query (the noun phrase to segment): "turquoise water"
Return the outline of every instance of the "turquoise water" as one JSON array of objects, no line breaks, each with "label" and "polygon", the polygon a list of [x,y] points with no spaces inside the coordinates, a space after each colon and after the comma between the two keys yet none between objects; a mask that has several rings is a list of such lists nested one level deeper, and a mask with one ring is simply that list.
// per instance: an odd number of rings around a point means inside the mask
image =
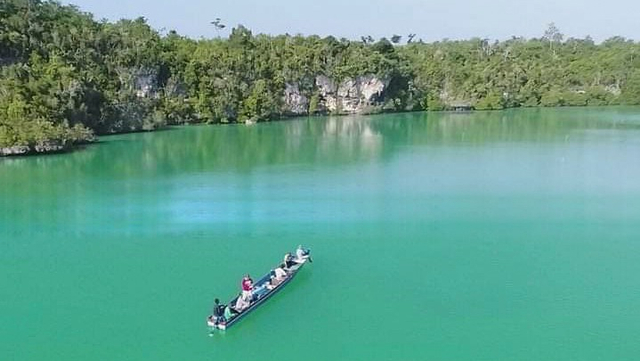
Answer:
[{"label": "turquoise water", "polygon": [[[0,353],[2,360],[265,360],[301,358],[308,360],[635,360],[640,354],[640,226],[640,108],[578,108],[469,113],[421,113],[356,117],[302,119],[250,126],[192,126],[151,133],[104,137],[101,143],[70,154],[0,160]],[[305,267],[289,286],[226,333],[208,337],[205,322],[215,296],[226,300],[238,291],[241,276],[248,271],[257,279],[299,243],[312,248],[315,262]]]}]

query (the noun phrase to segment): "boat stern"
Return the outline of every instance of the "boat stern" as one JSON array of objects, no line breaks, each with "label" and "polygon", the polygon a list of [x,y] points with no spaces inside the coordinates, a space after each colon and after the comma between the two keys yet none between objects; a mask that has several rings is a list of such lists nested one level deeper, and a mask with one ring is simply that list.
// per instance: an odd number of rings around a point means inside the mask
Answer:
[{"label": "boat stern", "polygon": [[211,330],[212,331],[216,329],[221,330],[225,330],[226,328],[226,322],[223,318],[219,318],[212,315],[210,315],[207,319],[207,325]]}]

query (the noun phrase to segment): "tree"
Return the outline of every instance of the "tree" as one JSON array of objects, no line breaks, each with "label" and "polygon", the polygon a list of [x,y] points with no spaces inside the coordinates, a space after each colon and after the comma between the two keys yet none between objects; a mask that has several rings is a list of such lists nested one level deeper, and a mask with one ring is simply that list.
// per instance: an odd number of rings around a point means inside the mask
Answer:
[{"label": "tree", "polygon": [[557,89],[551,89],[543,94],[540,100],[540,105],[546,107],[554,107],[563,105],[563,100],[561,92]]},{"label": "tree", "polygon": [[221,18],[216,18],[214,21],[210,22],[214,27],[218,36],[219,38],[220,36],[220,31],[224,29],[227,26],[223,24]]},{"label": "tree", "polygon": [[544,36],[543,38],[547,40],[549,43],[550,50],[555,54],[554,47],[554,43],[558,43],[562,42],[564,36],[563,35],[556,26],[553,22],[549,24],[547,30],[545,30]]},{"label": "tree", "polygon": [[498,110],[504,108],[504,100],[502,96],[496,92],[491,92],[482,98],[476,103],[475,108],[479,110]]},{"label": "tree", "polygon": [[372,36],[368,35],[369,36],[361,36],[362,43],[366,45],[371,44],[375,42],[374,38]]},{"label": "tree", "polygon": [[386,38],[382,38],[377,42],[373,45],[373,49],[379,53],[384,54],[389,54],[394,52],[395,50],[392,44]]},{"label": "tree", "polygon": [[636,69],[628,78],[625,83],[622,89],[621,97],[621,101],[623,104],[634,105],[640,105],[640,69]]}]

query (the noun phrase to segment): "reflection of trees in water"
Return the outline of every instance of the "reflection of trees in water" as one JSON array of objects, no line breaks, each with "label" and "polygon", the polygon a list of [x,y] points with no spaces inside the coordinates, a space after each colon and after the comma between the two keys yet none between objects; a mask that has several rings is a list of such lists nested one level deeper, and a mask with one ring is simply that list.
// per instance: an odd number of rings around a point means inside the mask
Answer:
[{"label": "reflection of trees in water", "polygon": [[640,124],[640,113],[637,108],[574,109],[530,109],[490,112],[456,113],[411,113],[353,117],[310,118],[245,126],[240,125],[222,126],[194,126],[156,133],[141,133],[102,138],[104,142],[70,154],[7,159],[0,161],[0,184],[3,188],[41,184],[55,185],[58,180],[92,178],[107,180],[127,180],[152,177],[162,177],[191,172],[225,172],[229,171],[248,172],[257,168],[288,165],[336,166],[389,157],[403,147],[415,145],[441,146],[463,144],[480,146],[492,142],[551,142],[565,139],[577,131],[588,129],[638,128]]},{"label": "reflection of trees in water", "polygon": [[410,145],[451,145],[460,144],[479,145],[492,142],[551,142],[564,139],[576,132],[592,129],[640,129],[640,108],[579,108],[545,109],[535,108],[499,111],[460,113],[450,112],[426,113],[410,113],[389,115],[384,118],[376,118],[372,127],[380,133],[385,141],[395,139]]},{"label": "reflection of trees in water", "polygon": [[[11,219],[21,219],[34,225],[35,232],[40,224],[52,225],[84,220],[91,217],[105,217],[127,223],[126,219],[136,219],[136,208],[148,185],[162,188],[163,180],[171,178],[168,188],[181,184],[175,177],[200,173],[239,173],[237,179],[258,169],[277,170],[281,166],[324,167],[330,168],[390,158],[409,146],[449,147],[464,146],[482,146],[499,142],[533,142],[544,143],[589,141],[589,136],[603,136],[599,129],[640,129],[640,113],[637,108],[574,109],[539,109],[465,113],[414,113],[353,117],[310,118],[246,126],[193,126],[161,132],[123,135],[102,138],[103,142],[69,154],[0,159],[0,208],[6,210],[0,220],[0,225],[5,225]],[[122,213],[103,214],[99,205],[84,204],[86,199],[107,202],[105,209],[121,209]],[[638,137],[635,132],[617,132],[617,137]],[[162,199],[150,199],[145,204],[161,204]],[[62,206],[67,212],[50,212]]]}]

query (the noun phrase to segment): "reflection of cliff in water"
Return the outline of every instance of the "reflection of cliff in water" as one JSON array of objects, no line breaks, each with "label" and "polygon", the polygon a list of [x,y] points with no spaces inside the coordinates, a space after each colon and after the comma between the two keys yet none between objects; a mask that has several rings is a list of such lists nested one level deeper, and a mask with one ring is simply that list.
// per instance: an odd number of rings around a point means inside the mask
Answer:
[{"label": "reflection of cliff in water", "polygon": [[580,132],[597,129],[640,129],[640,116],[637,108],[539,109],[465,113],[413,113],[352,117],[308,118],[246,126],[241,125],[221,126],[196,126],[176,128],[169,131],[121,135],[102,138],[103,142],[69,154],[7,159],[0,162],[0,182],[20,182],[22,168],[31,168],[28,177],[38,176],[44,182],[54,182],[57,177],[80,176],[126,179],[154,176],[166,176],[188,172],[220,172],[233,171],[246,172],[260,167],[285,166],[340,166],[386,158],[406,146],[481,146],[498,142],[535,142],[580,141]]},{"label": "reflection of cliff in water", "polygon": [[[222,180],[237,181],[251,176],[257,171],[286,172],[286,168],[293,167],[302,170],[324,168],[340,168],[393,158],[408,148],[425,147],[482,147],[505,143],[534,143],[541,147],[568,142],[590,142],[593,137],[614,137],[622,141],[638,141],[637,131],[640,127],[640,112],[638,108],[573,109],[540,109],[466,113],[416,113],[350,117],[309,118],[247,126],[190,126],[161,132],[121,135],[102,138],[102,142],[73,153],[33,157],[0,159],[0,200],[6,209],[14,208],[35,224],[57,224],[49,219],[52,208],[66,207],[68,220],[90,217],[107,217],[125,223],[128,218],[134,219],[138,200],[151,183],[171,193],[193,174],[218,174]],[[101,199],[102,204],[77,206],[82,199]],[[143,203],[149,205],[163,203],[159,198]],[[104,209],[117,210],[106,215]],[[224,177],[234,172],[239,177]],[[97,193],[111,196],[98,198]]]}]

